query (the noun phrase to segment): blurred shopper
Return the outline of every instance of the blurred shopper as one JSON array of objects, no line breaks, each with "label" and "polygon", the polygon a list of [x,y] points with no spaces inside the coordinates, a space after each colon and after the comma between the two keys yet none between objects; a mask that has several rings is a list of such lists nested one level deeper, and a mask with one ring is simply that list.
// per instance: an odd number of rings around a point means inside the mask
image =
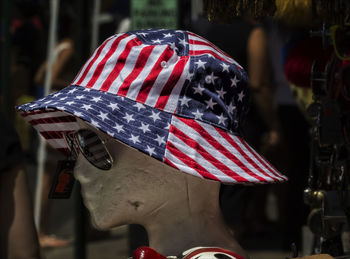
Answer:
[{"label": "blurred shopper", "polygon": [[35,160],[35,149],[33,141],[33,132],[27,123],[23,122],[19,114],[14,114],[15,106],[35,99],[35,87],[33,78],[40,64],[43,60],[44,52],[42,51],[45,45],[43,38],[43,25],[41,17],[42,11],[38,1],[17,0],[13,2],[13,12],[10,29],[11,37],[11,52],[10,81],[9,98],[8,100],[10,113],[8,117],[14,124],[16,131],[21,133],[19,137],[24,152],[27,158],[33,161]]},{"label": "blurred shopper", "polygon": [[[51,87],[52,91],[57,91],[69,84],[74,78],[76,71],[76,64],[74,52],[73,27],[73,19],[71,14],[65,8],[65,6],[62,6],[59,16],[58,41],[54,49],[54,60],[52,70]],[[46,155],[45,168],[42,181],[42,187],[41,212],[39,230],[39,239],[42,247],[57,247],[69,245],[69,241],[61,239],[53,235],[48,235],[48,226],[50,211],[50,202],[48,196],[56,168],[56,163],[58,159],[62,158],[62,155],[51,147],[47,146],[46,151]],[[36,83],[39,95],[43,96],[43,86],[47,69],[47,61],[45,61],[39,68],[35,76],[35,83]]]},{"label": "blurred shopper", "polygon": [[[204,36],[219,47],[223,49],[246,69],[249,77],[249,85],[252,91],[253,100],[245,122],[242,128],[244,134],[250,145],[259,150],[261,149],[263,142],[270,147],[276,147],[280,140],[279,129],[279,123],[274,95],[274,90],[271,79],[271,73],[268,55],[267,40],[265,31],[257,22],[248,17],[240,18],[237,17],[232,20],[231,24],[226,24],[212,21],[210,22],[203,18],[193,24],[192,30]],[[243,233],[256,233],[265,230],[268,226],[265,211],[267,186],[258,186],[253,188],[240,186],[222,186],[221,191],[221,205],[226,219],[231,225],[236,230],[243,235]],[[259,208],[253,211],[252,210],[257,206]],[[244,222],[249,222],[249,224],[241,224]],[[233,85],[238,82],[232,82]]]},{"label": "blurred shopper", "polygon": [[288,249],[291,243],[295,243],[299,249],[301,248],[302,226],[306,224],[308,210],[303,200],[303,192],[307,184],[308,171],[310,155],[309,142],[310,144],[309,129],[309,125],[296,103],[293,93],[283,71],[283,62],[286,50],[287,41],[289,40],[290,34],[283,25],[275,21],[270,21],[265,24],[267,29],[269,53],[272,67],[273,83],[276,88],[275,98],[278,105],[278,115],[281,127],[281,132],[283,139],[279,148],[272,150],[266,150],[265,154],[275,164],[277,168],[285,173],[289,178],[289,182],[279,186],[273,186],[277,198],[279,218],[278,216],[279,229],[285,236],[284,247]]},{"label": "blurred shopper", "polygon": [[1,149],[0,150],[1,161],[0,166],[0,252],[0,258],[4,259],[8,258],[25,259],[36,259],[40,258],[39,245],[36,231],[34,223],[32,205],[23,162],[23,155],[17,134],[9,122],[0,113],[0,117],[2,122],[0,138]]}]

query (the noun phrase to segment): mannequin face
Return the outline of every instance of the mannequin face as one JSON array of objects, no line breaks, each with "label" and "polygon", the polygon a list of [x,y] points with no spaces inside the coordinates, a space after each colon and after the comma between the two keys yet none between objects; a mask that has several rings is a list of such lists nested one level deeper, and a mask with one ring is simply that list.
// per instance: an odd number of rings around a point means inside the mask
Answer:
[{"label": "mannequin face", "polygon": [[81,183],[84,202],[92,216],[93,222],[97,228],[104,229],[125,224],[136,223],[141,223],[142,219],[158,209],[169,201],[171,193],[170,189],[178,189],[175,183],[168,178],[169,174],[177,174],[181,179],[181,173],[150,157],[117,141],[92,127],[84,124],[84,128],[88,128],[98,133],[101,139],[107,140],[106,146],[114,161],[112,168],[108,171],[100,170],[91,164],[80,154],[77,160],[75,170],[75,178]]}]

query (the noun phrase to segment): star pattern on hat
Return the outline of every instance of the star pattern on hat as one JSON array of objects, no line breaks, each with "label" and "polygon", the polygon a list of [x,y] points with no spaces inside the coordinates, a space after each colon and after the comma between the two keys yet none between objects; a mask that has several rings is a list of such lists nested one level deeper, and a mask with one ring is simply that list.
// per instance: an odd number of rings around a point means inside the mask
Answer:
[{"label": "star pattern on hat", "polygon": [[[216,58],[211,55],[201,55],[191,59],[189,74],[192,76],[186,76],[187,87],[185,87],[180,96],[178,106],[178,114],[183,115],[212,124],[227,130],[235,132],[238,128],[242,117],[247,110],[248,102],[248,87],[246,83],[246,76],[245,72],[237,67],[235,63],[231,64],[223,61],[217,62],[212,60]],[[201,76],[193,77],[195,73]]]},{"label": "star pattern on hat", "polygon": [[[59,94],[52,94],[37,102],[24,105],[21,107],[37,108],[50,107],[54,102],[57,109],[70,113],[88,122],[112,136],[118,135],[127,144],[142,149],[146,153],[157,158],[163,157],[165,150],[167,136],[170,125],[171,116],[160,113],[157,109],[151,108],[126,98],[115,96],[106,95],[103,93],[92,89],[88,91],[82,87],[76,86],[71,86],[64,89]],[[191,101],[185,97],[184,103]]]}]

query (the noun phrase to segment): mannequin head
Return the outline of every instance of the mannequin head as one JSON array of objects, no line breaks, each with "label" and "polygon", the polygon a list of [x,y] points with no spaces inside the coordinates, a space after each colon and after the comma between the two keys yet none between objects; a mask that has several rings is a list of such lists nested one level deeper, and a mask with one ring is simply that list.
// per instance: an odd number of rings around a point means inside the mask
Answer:
[{"label": "mannequin head", "polygon": [[[209,208],[201,203],[219,199],[218,198],[220,183],[184,174],[179,171],[136,150],[110,137],[106,134],[87,124],[79,120],[80,127],[89,129],[97,133],[106,142],[106,146],[114,161],[112,168],[108,171],[100,170],[91,164],[81,155],[78,157],[76,166],[74,171],[76,179],[81,183],[84,202],[91,213],[94,224],[98,228],[105,229],[126,224],[133,224],[133,223],[145,225],[149,224],[148,218],[170,213],[175,217],[179,218],[182,211],[181,206],[188,206],[183,202],[191,200],[191,207],[192,212]],[[211,208],[216,208],[217,202],[210,205]],[[206,197],[203,200],[199,197]]]},{"label": "mannequin head", "polygon": [[215,181],[203,179],[190,175],[185,174],[130,147],[110,137],[106,134],[80,120],[79,124],[81,128],[87,128],[97,133],[104,142],[113,160],[113,166],[109,171],[100,170],[87,161],[83,155],[79,155],[74,171],[75,177],[81,184],[84,203],[89,210],[95,227],[101,229],[106,229],[127,224],[139,224],[144,226],[148,233],[150,245],[159,252],[168,255],[174,255],[195,246],[215,246],[226,247],[241,254],[245,254],[233,237],[231,231],[226,225],[222,217],[219,205],[219,195],[220,183]]}]

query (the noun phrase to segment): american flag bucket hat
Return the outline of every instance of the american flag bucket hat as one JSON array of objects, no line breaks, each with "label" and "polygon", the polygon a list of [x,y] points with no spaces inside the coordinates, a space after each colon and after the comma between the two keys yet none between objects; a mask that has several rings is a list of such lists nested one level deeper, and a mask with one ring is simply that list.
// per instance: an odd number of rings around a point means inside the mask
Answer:
[{"label": "american flag bucket hat", "polygon": [[81,69],[70,86],[36,101],[17,107],[23,117],[36,128],[52,147],[68,155],[70,151],[64,138],[64,134],[79,130],[77,118],[81,119],[118,140],[185,173],[199,177],[218,181],[226,184],[283,182],[288,179],[280,173],[240,137],[240,125],[248,106],[248,89],[246,72],[237,62],[217,47],[205,39],[191,32],[179,30],[149,29],[114,35],[103,42],[94,52]]}]

